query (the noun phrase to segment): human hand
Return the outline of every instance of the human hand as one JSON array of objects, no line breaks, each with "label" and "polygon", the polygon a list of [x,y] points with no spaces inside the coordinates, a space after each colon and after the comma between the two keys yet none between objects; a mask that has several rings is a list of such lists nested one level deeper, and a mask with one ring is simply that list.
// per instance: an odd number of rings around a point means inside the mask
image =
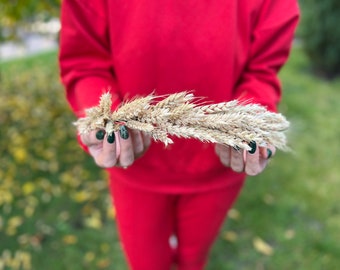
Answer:
[{"label": "human hand", "polygon": [[215,145],[215,152],[219,157],[221,162],[226,166],[232,169],[237,172],[245,172],[247,175],[254,176],[260,173],[264,170],[268,163],[269,158],[273,156],[276,151],[275,147],[271,146],[265,147],[257,147],[255,142],[250,144],[252,148],[249,152],[241,149],[237,149],[229,146],[218,144]]},{"label": "human hand", "polygon": [[104,130],[95,130],[80,136],[81,141],[87,146],[91,155],[94,159],[97,165],[103,168],[118,167],[123,167],[125,168],[133,164],[136,159],[143,155],[150,145],[151,141],[151,136],[137,130],[132,130],[128,129],[124,126],[121,126],[119,132],[115,132],[110,135],[106,134]]}]

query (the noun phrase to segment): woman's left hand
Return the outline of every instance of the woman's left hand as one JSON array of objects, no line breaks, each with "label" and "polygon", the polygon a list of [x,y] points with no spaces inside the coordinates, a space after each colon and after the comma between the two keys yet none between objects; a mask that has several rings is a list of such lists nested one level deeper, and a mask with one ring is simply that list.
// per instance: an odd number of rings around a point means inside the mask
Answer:
[{"label": "woman's left hand", "polygon": [[246,151],[241,149],[236,149],[232,147],[224,145],[218,144],[215,145],[215,153],[219,156],[221,163],[228,167],[237,172],[244,172],[248,175],[253,176],[260,174],[264,170],[268,163],[268,160],[275,154],[276,150],[274,146],[262,147],[257,147],[256,142],[251,144],[252,149],[250,151]]}]

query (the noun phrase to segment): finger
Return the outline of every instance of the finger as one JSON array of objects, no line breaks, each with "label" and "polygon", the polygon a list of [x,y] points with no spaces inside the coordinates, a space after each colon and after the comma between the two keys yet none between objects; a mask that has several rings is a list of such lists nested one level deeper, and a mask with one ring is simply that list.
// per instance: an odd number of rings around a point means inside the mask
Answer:
[{"label": "finger", "polygon": [[105,131],[103,130],[94,130],[87,133],[79,135],[81,140],[87,147],[88,145],[88,150],[90,154],[94,159],[95,163],[102,168],[103,164],[101,162],[103,147],[103,140],[105,136]]},{"label": "finger", "polygon": [[[151,135],[143,132],[138,132],[139,135],[141,140],[140,142],[138,141],[133,141],[135,150],[135,159],[141,157],[146,151],[149,147],[151,143]],[[140,147],[141,149],[136,148],[135,143],[140,143]]]},{"label": "finger", "polygon": [[276,152],[276,148],[274,146],[270,145],[266,147],[260,147],[260,154],[261,158],[265,159],[269,159],[273,157],[274,156]]},{"label": "finger", "polygon": [[151,135],[147,133],[143,132],[141,132],[143,142],[144,146],[144,148],[145,150],[149,148],[151,144]]},{"label": "finger", "polygon": [[87,133],[79,135],[81,140],[86,146],[96,145],[97,144],[101,144],[101,142],[103,139],[105,135],[105,131],[103,130],[94,130]]},{"label": "finger", "polygon": [[125,126],[121,126],[119,131],[119,135],[117,139],[119,143],[120,147],[119,164],[123,167],[127,167],[131,165],[134,161],[134,151],[131,137],[129,133],[129,131]]},{"label": "finger", "polygon": [[230,167],[231,155],[231,148],[228,146],[220,144],[216,144],[215,147],[215,151],[218,156],[219,156],[221,163],[225,166]]},{"label": "finger", "polygon": [[236,172],[243,172],[245,167],[244,157],[243,152],[243,150],[233,147],[231,149],[231,153],[230,167]]},{"label": "finger", "polygon": [[220,156],[222,145],[220,144],[215,144],[215,153],[219,156]]},{"label": "finger", "polygon": [[137,130],[129,130],[130,134],[131,134],[131,138],[133,146],[134,155],[135,157],[139,157],[144,151],[144,144],[141,132]]},{"label": "finger", "polygon": [[109,168],[115,166],[117,163],[118,156],[117,153],[117,145],[115,132],[111,134],[106,134],[103,140],[102,145],[102,150],[95,155],[94,157],[97,164],[101,167],[105,168]]},{"label": "finger", "polygon": [[256,143],[254,142],[253,142],[249,145],[253,148],[249,151],[247,151],[245,161],[245,171],[247,175],[254,176],[262,172],[265,167],[266,167],[268,160],[265,158],[261,157],[262,155],[262,148],[257,147]]},{"label": "finger", "polygon": [[260,147],[259,149],[260,153],[259,164],[261,171],[263,171],[267,165],[270,159],[274,156],[276,152],[276,148],[275,147],[270,145],[271,146],[265,147]]}]

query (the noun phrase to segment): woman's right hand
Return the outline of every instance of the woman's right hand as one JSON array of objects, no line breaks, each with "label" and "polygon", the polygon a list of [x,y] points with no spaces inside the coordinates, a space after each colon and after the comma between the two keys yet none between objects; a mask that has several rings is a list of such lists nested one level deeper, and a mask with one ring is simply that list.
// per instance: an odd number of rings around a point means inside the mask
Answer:
[{"label": "woman's right hand", "polygon": [[105,132],[104,130],[95,130],[80,136],[81,141],[87,146],[91,155],[94,159],[97,165],[103,168],[120,167],[126,168],[132,165],[134,161],[145,153],[151,143],[151,136],[143,132],[126,128],[125,126],[121,126],[120,130],[109,136]]}]

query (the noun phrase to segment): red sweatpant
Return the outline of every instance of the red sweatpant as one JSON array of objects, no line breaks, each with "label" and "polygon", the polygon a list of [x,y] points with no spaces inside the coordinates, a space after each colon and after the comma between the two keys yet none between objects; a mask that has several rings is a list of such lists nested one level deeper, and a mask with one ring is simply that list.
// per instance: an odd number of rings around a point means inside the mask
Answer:
[{"label": "red sweatpant", "polygon": [[[208,257],[210,249],[217,235],[226,215],[236,198],[241,188],[243,181],[232,186],[213,191],[178,195],[153,192],[137,189],[117,181],[112,180],[111,186],[117,217],[117,223],[121,241],[131,269],[136,270],[167,270],[176,265],[175,269],[186,270],[196,270],[203,269]],[[173,235],[177,236],[177,248],[170,247],[169,238]]]}]

